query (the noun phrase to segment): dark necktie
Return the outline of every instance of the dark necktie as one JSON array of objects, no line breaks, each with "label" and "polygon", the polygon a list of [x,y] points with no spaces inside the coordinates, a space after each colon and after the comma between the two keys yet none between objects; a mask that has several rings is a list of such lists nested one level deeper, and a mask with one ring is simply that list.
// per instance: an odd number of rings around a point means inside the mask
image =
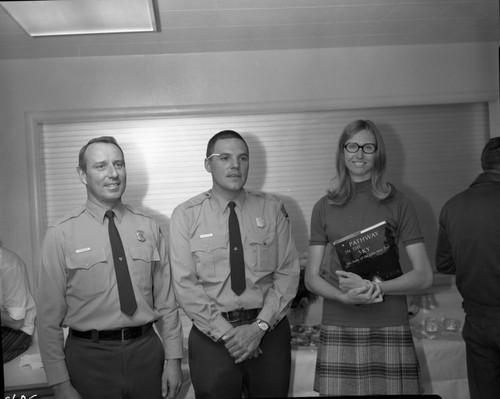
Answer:
[{"label": "dark necktie", "polygon": [[240,230],[238,219],[234,209],[235,204],[232,200],[228,205],[230,207],[229,224],[230,263],[231,271],[231,288],[238,296],[246,290],[244,256]]},{"label": "dark necktie", "polygon": [[109,231],[109,235],[112,251],[115,270],[117,281],[120,303],[122,312],[130,316],[134,314],[137,308],[137,305],[129,272],[122,242],[118,231],[114,222],[114,212],[111,210],[107,210],[105,215],[109,220],[108,227]]}]

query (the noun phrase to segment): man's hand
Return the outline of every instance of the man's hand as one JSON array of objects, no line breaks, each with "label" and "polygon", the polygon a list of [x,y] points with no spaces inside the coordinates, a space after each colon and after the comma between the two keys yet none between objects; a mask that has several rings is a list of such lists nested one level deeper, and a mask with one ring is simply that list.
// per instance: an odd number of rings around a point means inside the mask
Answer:
[{"label": "man's hand", "polygon": [[262,351],[259,346],[257,349],[255,349],[253,353],[247,358],[248,360],[253,358],[257,358],[264,353]]},{"label": "man's hand", "polygon": [[162,397],[165,398],[172,399],[176,397],[180,391],[182,384],[183,379],[181,367],[181,359],[170,359],[165,361],[165,363],[162,378]]},{"label": "man's hand", "polygon": [[229,352],[231,356],[235,359],[235,363],[240,363],[251,358],[257,357],[262,353],[258,350],[262,337],[264,336],[264,332],[259,328],[255,322],[250,324],[239,326],[234,328],[224,335],[223,339],[226,348]]},{"label": "man's hand", "polygon": [[80,395],[72,385],[70,381],[65,381],[65,382],[58,384],[52,386],[54,393],[54,395],[55,399],[83,399]]}]

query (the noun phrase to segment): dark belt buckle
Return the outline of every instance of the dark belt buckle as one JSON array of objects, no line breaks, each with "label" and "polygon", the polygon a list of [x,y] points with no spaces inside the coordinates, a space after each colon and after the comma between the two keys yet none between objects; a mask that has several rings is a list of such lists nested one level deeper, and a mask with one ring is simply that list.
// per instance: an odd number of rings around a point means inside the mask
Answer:
[{"label": "dark belt buckle", "polygon": [[226,318],[228,322],[232,323],[236,323],[240,322],[244,320],[244,310],[242,309],[237,309],[239,310],[231,311],[226,313]]},{"label": "dark belt buckle", "polygon": [[233,323],[241,323],[250,321],[254,319],[258,313],[258,309],[239,309],[234,311],[228,312],[225,313],[224,316],[228,322]]}]

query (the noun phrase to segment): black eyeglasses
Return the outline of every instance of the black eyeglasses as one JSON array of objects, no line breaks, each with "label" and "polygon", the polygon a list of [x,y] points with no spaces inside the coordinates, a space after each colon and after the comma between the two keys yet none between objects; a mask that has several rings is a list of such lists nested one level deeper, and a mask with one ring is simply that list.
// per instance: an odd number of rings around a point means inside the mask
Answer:
[{"label": "black eyeglasses", "polygon": [[364,154],[372,154],[377,150],[377,146],[375,144],[371,143],[367,143],[363,145],[359,145],[359,144],[354,142],[350,142],[344,145],[344,149],[350,153],[355,153],[361,148]]}]

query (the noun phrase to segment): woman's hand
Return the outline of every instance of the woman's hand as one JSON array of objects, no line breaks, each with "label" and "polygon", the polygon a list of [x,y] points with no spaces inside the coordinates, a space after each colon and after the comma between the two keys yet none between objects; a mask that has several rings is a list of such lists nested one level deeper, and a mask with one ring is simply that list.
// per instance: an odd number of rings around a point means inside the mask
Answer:
[{"label": "woman's hand", "polygon": [[369,304],[378,303],[384,301],[381,293],[380,288],[377,284],[373,284],[367,280],[363,280],[366,285],[361,287],[354,288],[349,290],[342,295],[343,303],[352,305]]},{"label": "woman's hand", "polygon": [[339,279],[339,288],[342,292],[346,293],[350,290],[358,288],[364,287],[368,289],[371,285],[371,283],[365,280],[358,275],[354,273],[337,270],[336,273]]}]

